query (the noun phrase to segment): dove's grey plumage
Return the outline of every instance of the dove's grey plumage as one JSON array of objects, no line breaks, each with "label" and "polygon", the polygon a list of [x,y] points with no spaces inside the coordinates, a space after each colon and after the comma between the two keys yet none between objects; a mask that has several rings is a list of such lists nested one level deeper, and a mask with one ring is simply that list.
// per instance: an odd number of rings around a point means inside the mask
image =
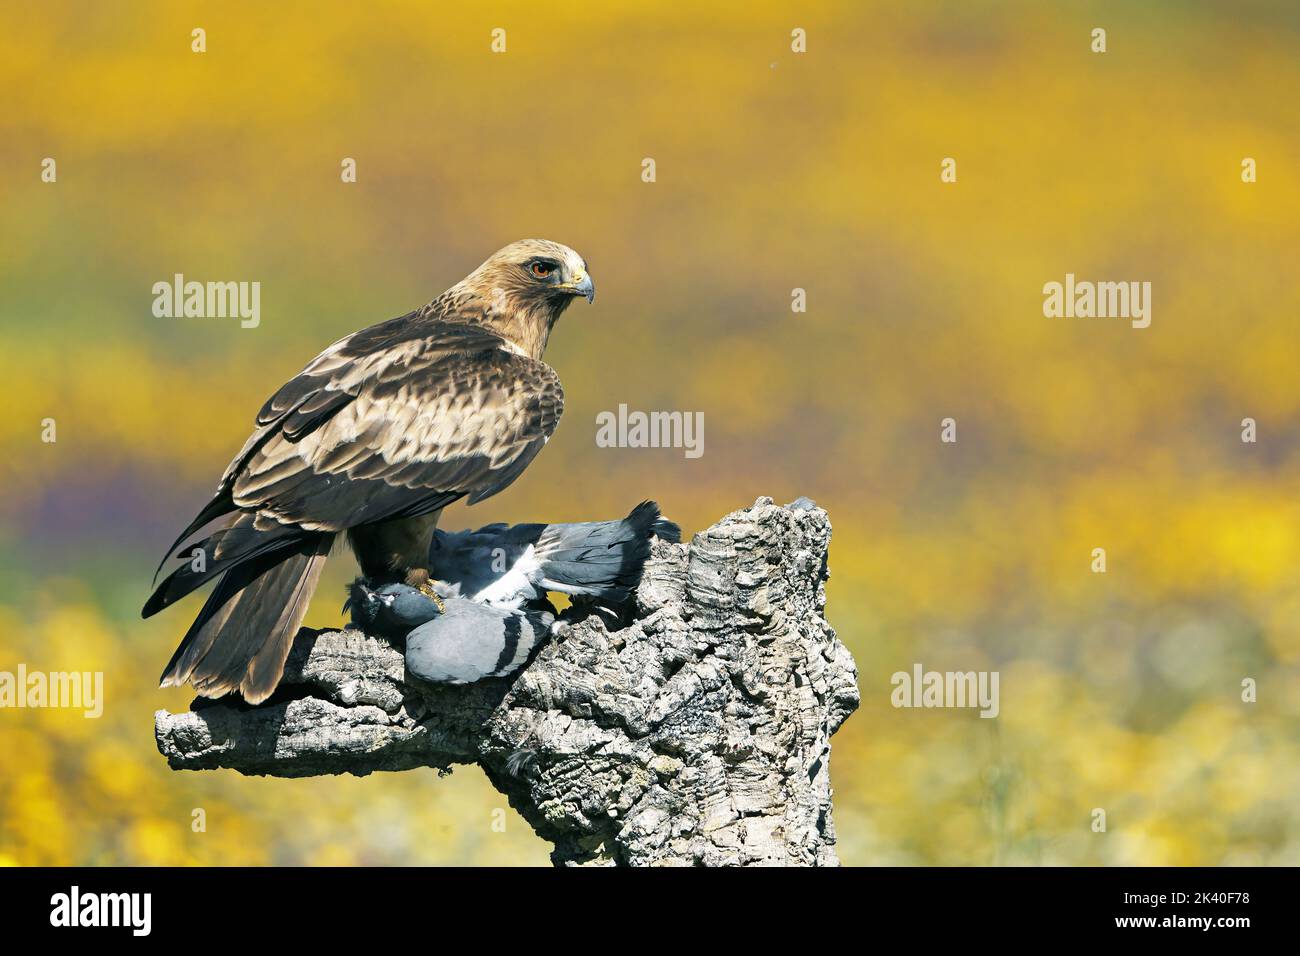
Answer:
[{"label": "dove's grey plumage", "polygon": [[652,535],[675,542],[681,535],[676,525],[662,518],[657,505],[649,500],[637,506],[624,520],[552,524],[490,525],[476,531],[436,532],[430,550],[430,568],[434,577],[450,586],[452,595],[507,609],[516,609],[544,597],[551,590],[612,604],[624,601],[639,580],[641,570],[649,554]]},{"label": "dove's grey plumage", "polygon": [[346,608],[351,610],[353,624],[370,633],[396,640],[405,639],[407,667],[411,674],[428,682],[460,684],[517,673],[549,635],[557,619],[546,593],[552,590],[584,596],[612,606],[626,599],[639,582],[653,535],[676,542],[681,534],[676,525],[662,518],[655,502],[642,502],[623,520],[561,524],[494,525],[458,533],[438,532],[430,549],[430,566],[440,603],[403,582],[373,585],[361,577],[351,584]]},{"label": "dove's grey plumage", "polygon": [[510,676],[523,667],[540,644],[548,638],[555,619],[551,613],[513,611],[461,598],[445,600],[446,612],[414,629],[407,637],[405,654],[407,669],[415,677],[434,683],[466,684],[491,677]]},{"label": "dove's grey plumage", "polygon": [[490,677],[507,676],[520,669],[549,634],[556,619],[546,601],[532,602],[527,609],[502,608],[450,594],[450,589],[442,589],[442,606],[410,585],[394,583],[372,588],[360,578],[351,585],[349,602],[353,623],[370,633],[396,640],[404,639],[407,668],[411,674],[428,682],[462,684]]}]

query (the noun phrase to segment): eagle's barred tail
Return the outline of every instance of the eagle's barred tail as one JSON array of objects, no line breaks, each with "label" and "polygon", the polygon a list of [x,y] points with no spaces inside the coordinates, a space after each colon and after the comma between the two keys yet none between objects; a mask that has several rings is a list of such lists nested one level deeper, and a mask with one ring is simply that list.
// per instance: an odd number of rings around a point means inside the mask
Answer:
[{"label": "eagle's barred tail", "polygon": [[164,671],[160,686],[180,686],[189,681],[201,696],[217,697],[238,689],[248,703],[260,703],[272,694],[280,680],[292,642],[302,622],[335,535],[318,533],[304,536],[287,556],[283,551],[259,557],[229,569],[216,586]]}]

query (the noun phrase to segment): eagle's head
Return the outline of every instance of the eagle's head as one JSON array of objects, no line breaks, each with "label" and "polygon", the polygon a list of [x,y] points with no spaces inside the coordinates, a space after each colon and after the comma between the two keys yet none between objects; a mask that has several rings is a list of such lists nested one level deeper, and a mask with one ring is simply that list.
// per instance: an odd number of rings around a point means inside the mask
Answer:
[{"label": "eagle's head", "polygon": [[590,303],[594,298],[594,284],[583,257],[570,247],[548,240],[527,239],[512,243],[493,254],[450,292],[468,295],[482,311],[482,321],[537,358],[555,322],[576,297],[585,297]]},{"label": "eagle's head", "polygon": [[540,304],[561,310],[575,297],[585,297],[590,303],[594,298],[594,284],[587,270],[585,260],[572,248],[553,241],[528,239],[511,243],[491,256],[464,281],[476,287],[475,291],[506,301],[517,308],[530,308]]},{"label": "eagle's head", "polygon": [[541,301],[552,303],[562,309],[575,297],[585,297],[590,303],[594,298],[594,283],[588,273],[585,260],[573,249],[560,243],[544,240],[527,239],[514,242],[498,251],[483,263],[476,272],[496,283],[505,293],[520,302]]}]

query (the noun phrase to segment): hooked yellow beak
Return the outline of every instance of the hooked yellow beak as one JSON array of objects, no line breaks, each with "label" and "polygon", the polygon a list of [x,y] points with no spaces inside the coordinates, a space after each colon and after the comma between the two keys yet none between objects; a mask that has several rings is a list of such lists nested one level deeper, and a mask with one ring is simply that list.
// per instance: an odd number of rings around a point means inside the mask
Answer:
[{"label": "hooked yellow beak", "polygon": [[566,285],[574,294],[584,296],[590,304],[594,299],[594,283],[590,276],[582,269],[576,269],[573,273],[571,282]]}]

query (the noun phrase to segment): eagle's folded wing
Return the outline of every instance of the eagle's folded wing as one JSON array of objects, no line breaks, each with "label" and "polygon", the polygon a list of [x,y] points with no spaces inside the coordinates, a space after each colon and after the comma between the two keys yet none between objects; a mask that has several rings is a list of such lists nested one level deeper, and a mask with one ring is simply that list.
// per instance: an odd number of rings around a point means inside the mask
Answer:
[{"label": "eagle's folded wing", "polygon": [[429,514],[466,495],[472,503],[503,489],[523,471],[555,429],[564,403],[557,374],[544,363],[519,354],[489,330],[443,323],[412,322],[409,318],[386,323],[338,341],[283,387],[263,406],[257,431],[225,473],[215,498],[177,543],[222,513],[241,512],[229,527],[216,532],[205,570],[179,568],[155,596],[163,607],[235,562],[278,546],[279,542],[301,532],[336,532],[361,524]]}]

